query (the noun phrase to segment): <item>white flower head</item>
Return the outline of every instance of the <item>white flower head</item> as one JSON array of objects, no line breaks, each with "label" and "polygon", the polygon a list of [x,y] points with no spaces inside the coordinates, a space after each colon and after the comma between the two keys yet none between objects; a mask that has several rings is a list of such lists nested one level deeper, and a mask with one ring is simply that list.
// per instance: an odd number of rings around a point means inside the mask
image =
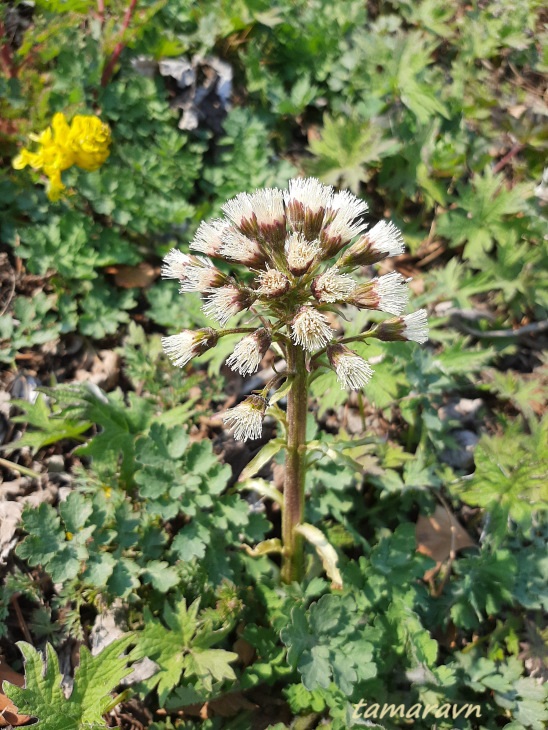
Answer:
[{"label": "white flower head", "polygon": [[164,257],[161,272],[162,278],[169,279],[177,279],[181,280],[185,278],[187,268],[192,262],[193,257],[186,254],[177,249],[172,248],[168,254]]},{"label": "white flower head", "polygon": [[398,272],[391,272],[389,274],[376,278],[369,282],[357,286],[348,298],[347,302],[359,308],[377,310],[386,312],[397,315],[401,314],[407,303],[409,294],[405,279]]},{"label": "white flower head", "polygon": [[236,344],[234,351],[226,361],[226,364],[233,370],[238,372],[243,376],[251,374],[256,372],[261,362],[271,343],[271,338],[268,332],[265,328],[261,328],[245,337]]},{"label": "white flower head", "polygon": [[358,390],[365,386],[371,378],[374,372],[367,362],[356,353],[345,346],[340,344],[328,345],[327,354],[330,362],[336,373],[342,389],[349,389]]},{"label": "white flower head", "polygon": [[319,241],[308,241],[302,233],[293,233],[286,239],[286,254],[288,267],[292,274],[296,276],[302,276],[308,271],[314,260],[320,252]]},{"label": "white flower head", "polygon": [[378,262],[389,256],[396,256],[404,253],[405,247],[401,231],[391,222],[380,221],[369,231],[363,234],[343,255],[339,263],[342,266],[370,265]]},{"label": "white flower head", "polygon": [[276,269],[267,268],[267,270],[260,273],[257,279],[259,286],[256,291],[262,296],[271,299],[281,296],[289,289],[290,283],[286,275],[282,272]]},{"label": "white flower head", "polygon": [[320,238],[324,258],[329,258],[334,255],[353,238],[363,232],[367,227],[362,218],[368,209],[368,204],[348,191],[343,191],[334,195],[330,206],[325,215]]},{"label": "white flower head", "polygon": [[209,289],[220,287],[226,282],[227,278],[222,272],[218,270],[210,260],[204,257],[193,257],[191,262],[187,265],[181,280],[180,292],[203,292]]},{"label": "white flower head", "polygon": [[387,256],[394,256],[401,255],[405,250],[405,246],[401,232],[391,221],[380,221],[366,234],[371,243],[371,247],[380,254],[384,254]]},{"label": "white flower head", "polygon": [[317,237],[323,221],[325,211],[330,205],[333,198],[333,188],[322,184],[315,178],[297,178],[289,181],[289,190],[284,193],[287,217],[294,232],[303,233],[308,240],[313,240]]},{"label": "white flower head", "polygon": [[303,349],[311,351],[317,350],[326,345],[332,338],[334,333],[325,316],[311,305],[302,305],[292,322],[292,338],[296,344],[300,345]]},{"label": "white flower head", "polygon": [[278,249],[282,248],[285,240],[286,230],[286,218],[284,206],[283,192],[276,188],[267,188],[256,191],[251,197],[251,205],[256,222],[258,231],[260,237]]},{"label": "white flower head", "polygon": [[216,320],[223,326],[225,325],[230,318],[251,305],[251,299],[248,293],[240,289],[235,284],[228,284],[208,292],[203,309],[204,313]]},{"label": "white flower head", "polygon": [[404,331],[403,333],[406,340],[413,341],[422,344],[428,340],[428,330],[427,313],[425,309],[421,309],[414,312],[403,317],[404,327]]},{"label": "white flower head", "polygon": [[178,334],[161,338],[164,351],[177,367],[182,367],[188,363],[191,359],[211,348],[215,346],[219,337],[216,331],[210,328],[205,328],[197,331],[185,330]]},{"label": "white flower head", "polygon": [[225,236],[230,225],[224,220],[216,219],[209,222],[202,221],[197,230],[194,238],[190,245],[190,249],[196,251],[206,254],[208,256],[218,256]]},{"label": "white flower head", "polygon": [[322,303],[331,303],[344,301],[353,292],[357,285],[351,277],[346,274],[341,274],[337,267],[331,267],[313,280],[312,287],[313,294],[318,301]]},{"label": "white flower head", "polygon": [[240,231],[246,235],[253,236],[257,235],[258,230],[256,217],[253,208],[253,197],[247,193],[241,193],[220,207],[225,214],[235,225]]},{"label": "white flower head", "polygon": [[232,227],[229,227],[226,232],[223,243],[220,249],[220,254],[225,258],[250,267],[259,268],[263,267],[267,258],[261,247],[257,241],[249,237]]},{"label": "white flower head", "polygon": [[262,433],[262,425],[267,405],[266,399],[257,395],[250,396],[239,405],[226,411],[222,421],[231,429],[236,440],[246,441],[250,439],[258,439]]},{"label": "white flower head", "polygon": [[402,341],[414,341],[422,344],[428,340],[428,327],[426,310],[422,309],[402,317],[398,317],[388,320],[379,324],[375,333],[375,336],[382,340],[389,341],[399,340]]},{"label": "white flower head", "polygon": [[406,285],[406,281],[398,272],[392,272],[377,279],[377,285],[376,289],[379,299],[378,309],[385,312],[399,315],[404,309],[407,304],[409,296],[409,291]]}]

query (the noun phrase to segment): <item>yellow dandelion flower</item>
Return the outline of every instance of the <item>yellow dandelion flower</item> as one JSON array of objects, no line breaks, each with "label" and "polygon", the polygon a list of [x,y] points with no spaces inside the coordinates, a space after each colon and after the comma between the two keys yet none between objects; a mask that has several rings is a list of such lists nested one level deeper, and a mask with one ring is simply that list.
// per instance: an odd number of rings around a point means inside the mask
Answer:
[{"label": "yellow dandelion flower", "polygon": [[111,140],[110,127],[96,116],[76,115],[70,125],[63,113],[55,113],[51,126],[38,135],[30,135],[30,139],[40,146],[35,153],[24,147],[12,163],[15,169],[22,169],[27,166],[44,173],[48,177],[47,193],[49,200],[58,201],[66,189],[60,176],[63,171],[73,166],[89,171],[97,170],[108,158]]}]

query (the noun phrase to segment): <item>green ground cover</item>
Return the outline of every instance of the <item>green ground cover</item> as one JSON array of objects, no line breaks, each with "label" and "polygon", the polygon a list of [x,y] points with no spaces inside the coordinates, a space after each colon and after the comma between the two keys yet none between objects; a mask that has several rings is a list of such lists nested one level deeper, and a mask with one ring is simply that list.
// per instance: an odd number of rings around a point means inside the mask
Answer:
[{"label": "green ground cover", "polygon": [[[546,681],[548,674],[547,584],[548,420],[545,414],[548,287],[546,235],[548,16],[538,0],[455,3],[436,0],[377,2],[312,0],[154,1],[40,0],[4,3],[0,10],[0,551],[0,679],[12,703],[0,694],[0,727],[24,724],[36,716],[46,730],[103,727],[224,730],[379,727],[451,730],[542,730],[548,720]],[[430,339],[426,346],[376,342],[358,351],[374,364],[375,376],[359,396],[341,389],[333,372],[314,380],[307,430],[313,453],[307,474],[307,522],[322,530],[336,551],[343,588],[332,587],[316,552],[309,550],[304,584],[280,587],[277,558],[253,553],[253,545],[280,535],[279,488],[284,455],[271,445],[273,459],[238,480],[249,461],[280,434],[270,421],[260,442],[236,444],[217,416],[255,388],[223,365],[236,339],[176,370],[162,352],[160,336],[210,325],[195,294],[180,298],[175,282],[160,281],[161,258],[174,246],[185,252],[201,220],[217,216],[228,197],[263,186],[283,186],[300,174],[351,191],[368,202],[371,222],[390,217],[403,232],[408,251],[393,266],[411,281],[415,305],[429,311]],[[58,113],[98,115],[112,130],[110,157],[96,172],[72,168],[62,174],[69,193],[50,202],[40,172],[13,169],[13,159]],[[482,715],[375,715],[374,703],[440,708],[477,704]],[[345,337],[361,332],[377,315],[356,311],[341,323]],[[27,676],[26,688],[13,688],[7,667]],[[59,686],[62,680],[74,685],[68,698]],[[276,363],[267,358],[259,375]]]}]

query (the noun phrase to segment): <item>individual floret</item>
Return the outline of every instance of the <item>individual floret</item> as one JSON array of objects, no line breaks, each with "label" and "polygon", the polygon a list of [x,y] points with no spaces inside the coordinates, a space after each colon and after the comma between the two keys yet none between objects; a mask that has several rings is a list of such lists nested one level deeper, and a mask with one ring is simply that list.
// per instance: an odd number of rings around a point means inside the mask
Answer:
[{"label": "individual floret", "polygon": [[405,280],[398,272],[392,272],[391,273],[374,279],[362,285],[358,285],[347,299],[347,303],[362,309],[367,309],[378,310],[397,315],[401,313],[407,304],[409,293]]},{"label": "individual floret", "polygon": [[204,313],[217,321],[224,326],[229,319],[250,306],[252,305],[253,299],[248,290],[241,289],[234,284],[228,284],[207,293],[203,309]]},{"label": "individual floret", "polygon": [[320,232],[326,210],[330,207],[333,197],[333,187],[324,185],[314,178],[297,178],[289,181],[289,190],[284,193],[287,217],[293,231],[304,235],[307,240],[311,241],[316,239]]},{"label": "individual floret", "polygon": [[258,439],[262,433],[262,425],[267,405],[266,399],[261,396],[253,395],[245,399],[242,403],[235,407],[227,410],[223,418],[224,423],[231,429],[236,440],[246,441],[252,439]]},{"label": "individual floret", "polygon": [[364,387],[370,380],[374,372],[367,362],[356,353],[348,348],[344,345],[336,343],[328,346],[327,351],[328,358],[336,373],[342,389],[351,389],[358,390]]},{"label": "individual floret", "polygon": [[242,376],[249,375],[256,372],[271,343],[271,337],[266,328],[260,328],[255,332],[251,333],[238,342],[235,347],[233,352],[225,362],[232,370],[239,372]]},{"label": "individual floret", "polygon": [[350,296],[357,286],[356,282],[346,274],[341,274],[336,266],[328,269],[322,274],[315,278],[311,287],[314,296],[320,303],[331,303],[344,301]]},{"label": "individual floret", "polygon": [[365,233],[351,246],[346,250],[339,261],[339,267],[352,267],[360,265],[370,265],[378,262],[387,257],[401,255],[405,249],[403,238],[399,229],[391,222],[380,221],[369,231]]},{"label": "individual floret", "polygon": [[332,338],[334,333],[325,316],[311,305],[303,305],[294,318],[292,324],[292,339],[305,350],[314,351],[324,347]]},{"label": "individual floret", "polygon": [[421,344],[428,340],[428,327],[426,310],[422,309],[407,315],[387,320],[379,324],[375,332],[375,336],[381,340],[390,341],[398,340],[403,341],[414,341]]},{"label": "individual floret", "polygon": [[205,352],[217,344],[219,337],[218,333],[213,328],[205,328],[197,331],[185,330],[178,334],[161,338],[164,351],[177,367],[182,367],[188,363],[191,359]]}]

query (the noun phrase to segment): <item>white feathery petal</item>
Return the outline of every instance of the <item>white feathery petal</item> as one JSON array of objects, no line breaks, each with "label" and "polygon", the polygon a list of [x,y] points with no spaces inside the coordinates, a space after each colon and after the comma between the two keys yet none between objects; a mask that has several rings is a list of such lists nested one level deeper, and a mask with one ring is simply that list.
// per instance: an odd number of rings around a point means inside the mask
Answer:
[{"label": "white feathery petal", "polygon": [[258,244],[234,228],[228,228],[223,244],[220,250],[220,254],[229,259],[234,261],[248,264],[257,263],[264,258],[261,254]]},{"label": "white feathery petal", "polygon": [[379,221],[366,235],[375,250],[388,256],[397,256],[405,252],[405,246],[401,232],[392,222]]},{"label": "white feathery petal", "polygon": [[314,351],[326,345],[333,338],[333,330],[329,325],[326,317],[310,305],[303,305],[294,319],[292,325],[292,339],[305,350]]},{"label": "white feathery petal", "polygon": [[355,236],[366,230],[367,226],[360,218],[369,210],[367,203],[346,190],[334,195],[330,206],[325,215],[326,227],[326,232],[329,238],[333,238],[340,236],[343,241],[349,241]]},{"label": "white feathery petal", "polygon": [[284,192],[284,199],[287,206],[293,201],[296,201],[314,213],[326,208],[329,206],[333,196],[333,187],[322,184],[317,178],[296,178],[289,181],[289,190]]},{"label": "white feathery petal", "polygon": [[253,211],[252,196],[245,192],[239,194],[235,197],[224,204],[221,208],[225,215],[233,221],[235,225],[240,226],[243,221],[249,221],[253,220]]},{"label": "white feathery petal", "polygon": [[336,373],[342,389],[349,389],[358,390],[365,386],[371,378],[374,372],[368,363],[363,358],[356,354],[350,353],[343,353],[337,356]]},{"label": "white feathery petal", "polygon": [[402,318],[404,325],[403,335],[407,340],[414,341],[421,344],[428,340],[428,331],[427,313],[425,309],[422,309],[407,315]]},{"label": "white feathery petal", "polygon": [[223,326],[227,323],[230,318],[242,310],[240,299],[240,292],[237,287],[230,285],[226,285],[207,293],[206,300],[202,308],[205,314],[219,322]]},{"label": "white feathery petal", "polygon": [[216,219],[209,222],[202,221],[197,230],[194,238],[190,245],[190,249],[209,255],[215,255],[219,250],[222,245],[224,237],[229,226],[226,220]]},{"label": "white feathery petal", "polygon": [[400,315],[407,304],[409,296],[409,291],[405,280],[402,275],[396,272],[392,272],[377,279],[375,289],[379,298],[378,309],[382,311],[396,315]]},{"label": "white feathery petal", "polygon": [[335,266],[326,270],[324,273],[317,277],[313,283],[313,292],[318,301],[325,303],[339,302],[345,300],[353,291],[357,285],[351,277],[346,274],[341,274]]},{"label": "white feathery petal", "polygon": [[221,279],[222,275],[211,261],[204,257],[193,257],[192,261],[187,266],[181,281],[180,292],[203,292],[207,289],[212,286],[212,282],[217,276]]},{"label": "white feathery petal", "polygon": [[276,188],[266,188],[258,190],[250,196],[251,209],[255,215],[259,225],[272,225],[285,221],[285,215],[283,201],[283,192]]},{"label": "white feathery petal", "polygon": [[179,334],[170,336],[162,337],[162,345],[164,350],[175,366],[182,367],[190,361],[197,354],[196,343],[196,336],[194,332],[186,330]]},{"label": "white feathery petal", "polygon": [[233,353],[227,358],[226,363],[233,371],[237,371],[243,376],[251,374],[257,371],[263,357],[258,339],[253,332],[241,340],[236,344]]},{"label": "white feathery petal", "polygon": [[264,411],[248,400],[229,410],[223,416],[224,423],[233,431],[233,435],[236,440],[246,441],[250,439],[258,439],[262,433],[262,426],[264,415]]},{"label": "white feathery petal", "polygon": [[188,255],[173,247],[165,257],[164,256],[161,272],[162,278],[169,279],[184,279],[186,275],[186,269],[192,263],[192,258]]}]

